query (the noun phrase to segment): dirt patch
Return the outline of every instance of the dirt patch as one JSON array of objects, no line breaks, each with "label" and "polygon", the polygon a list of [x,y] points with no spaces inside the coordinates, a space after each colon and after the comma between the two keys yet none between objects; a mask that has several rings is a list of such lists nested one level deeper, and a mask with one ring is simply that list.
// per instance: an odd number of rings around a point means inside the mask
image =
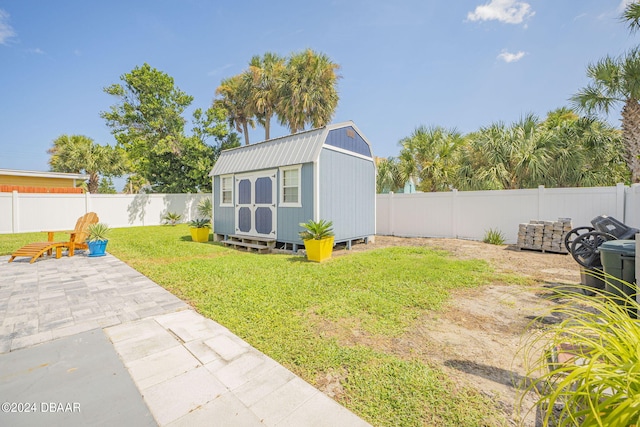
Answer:
[{"label": "dirt patch", "polygon": [[[523,415],[517,409],[517,385],[527,380],[521,352],[524,334],[533,319],[545,313],[552,303],[545,299],[535,287],[493,284],[477,288],[455,291],[447,307],[441,311],[429,313],[417,322],[411,330],[396,338],[379,338],[368,335],[353,326],[324,322],[318,324],[321,333],[335,337],[346,344],[363,344],[406,358],[416,358],[441,366],[457,383],[473,387],[493,398],[514,425],[522,421],[525,426],[535,426],[535,414]],[[479,242],[451,239],[407,238],[376,236],[374,243],[354,245],[350,251],[338,249],[334,252],[335,256],[392,246],[423,246],[446,250],[458,259],[485,259],[498,271],[529,277],[538,285],[578,283],[580,279],[578,264],[568,255],[516,250],[513,246],[490,245]],[[333,395],[341,393],[335,388],[336,378],[327,378],[328,392]],[[533,406],[533,395],[526,398],[526,405]]]}]

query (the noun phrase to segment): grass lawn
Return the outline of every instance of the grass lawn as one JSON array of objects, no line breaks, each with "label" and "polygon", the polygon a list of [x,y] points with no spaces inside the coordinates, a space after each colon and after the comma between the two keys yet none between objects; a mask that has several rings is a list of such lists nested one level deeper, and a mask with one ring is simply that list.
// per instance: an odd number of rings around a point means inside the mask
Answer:
[{"label": "grass lawn", "polygon": [[[372,340],[400,337],[419,319],[431,311],[443,309],[452,289],[474,287],[498,280],[507,281],[516,279],[497,275],[484,260],[459,261],[442,252],[420,247],[400,247],[380,249],[337,257],[322,264],[312,263],[299,256],[250,254],[222,247],[218,243],[192,243],[187,225],[113,229],[107,250],[195,307],[200,313],[217,321],[312,384],[337,383],[335,399],[374,425],[405,426],[431,425],[446,426],[507,425],[505,418],[490,400],[476,390],[459,386],[450,381],[442,370],[410,356],[401,357],[371,346],[353,344],[330,331],[339,330],[356,330]],[[24,243],[43,239],[42,232],[14,235],[0,235],[0,254],[8,254]]]}]

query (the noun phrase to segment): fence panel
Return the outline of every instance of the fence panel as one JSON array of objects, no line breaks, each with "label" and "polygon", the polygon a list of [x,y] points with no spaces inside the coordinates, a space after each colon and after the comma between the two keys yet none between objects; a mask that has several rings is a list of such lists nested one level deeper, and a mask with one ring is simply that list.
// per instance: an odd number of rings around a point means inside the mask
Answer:
[{"label": "fence panel", "polygon": [[13,193],[0,193],[0,234],[13,233]]},{"label": "fence panel", "polygon": [[592,218],[603,214],[615,217],[631,226],[640,227],[640,186],[625,189],[623,184],[614,187],[576,188],[544,188],[516,190],[481,191],[433,193],[395,194],[378,195],[377,204],[377,233],[383,235],[393,235],[411,237],[444,237],[482,240],[486,231],[491,228],[499,230],[504,234],[507,243],[517,242],[518,224],[536,220],[555,220],[559,218],[571,218],[574,226],[589,225]]},{"label": "fence panel", "polygon": [[77,218],[92,210],[97,213],[101,221],[112,227],[123,227],[161,224],[163,216],[169,212],[180,213],[184,222],[197,218],[197,205],[202,198],[211,196],[207,194],[141,194],[133,195],[117,194],[113,195],[101,194],[36,194],[15,192],[13,193],[0,193],[0,233],[12,233],[51,230],[66,230],[73,227]]}]

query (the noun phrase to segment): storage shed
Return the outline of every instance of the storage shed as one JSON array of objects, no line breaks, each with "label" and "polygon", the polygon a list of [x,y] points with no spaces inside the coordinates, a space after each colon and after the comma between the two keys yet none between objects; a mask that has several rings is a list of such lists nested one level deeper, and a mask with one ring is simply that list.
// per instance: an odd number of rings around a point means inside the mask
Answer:
[{"label": "storage shed", "polygon": [[252,243],[269,242],[271,247],[295,250],[304,243],[299,239],[300,223],[321,219],[333,221],[335,243],[346,242],[349,248],[353,240],[367,240],[375,235],[376,172],[370,144],[353,122],[344,122],[250,145],[222,151],[210,174],[213,179],[213,230],[216,241],[246,242],[249,248]]}]

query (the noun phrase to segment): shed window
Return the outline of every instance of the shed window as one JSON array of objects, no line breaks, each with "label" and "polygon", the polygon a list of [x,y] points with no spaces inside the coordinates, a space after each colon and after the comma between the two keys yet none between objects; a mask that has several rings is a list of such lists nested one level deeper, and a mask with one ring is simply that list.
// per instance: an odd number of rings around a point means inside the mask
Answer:
[{"label": "shed window", "polygon": [[281,171],[281,179],[280,206],[301,207],[301,188],[300,184],[301,166],[294,166],[296,167],[282,168]]},{"label": "shed window", "polygon": [[221,191],[220,206],[233,206],[233,176],[222,176],[221,179]]}]

